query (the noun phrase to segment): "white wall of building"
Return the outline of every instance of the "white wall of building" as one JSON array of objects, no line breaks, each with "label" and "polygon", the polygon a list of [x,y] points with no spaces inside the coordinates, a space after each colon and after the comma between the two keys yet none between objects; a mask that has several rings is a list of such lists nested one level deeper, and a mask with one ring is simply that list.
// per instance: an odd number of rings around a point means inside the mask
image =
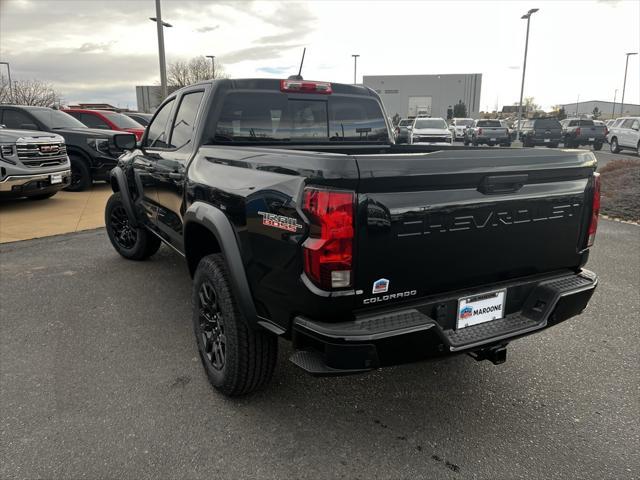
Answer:
[{"label": "white wall of building", "polygon": [[430,108],[431,116],[446,118],[448,108],[461,101],[466,104],[469,116],[474,117],[479,114],[482,74],[443,74],[441,75],[366,75],[362,78],[364,84],[378,92],[384,104],[389,116],[393,117],[396,113],[404,118],[410,115],[415,115],[415,111]]}]

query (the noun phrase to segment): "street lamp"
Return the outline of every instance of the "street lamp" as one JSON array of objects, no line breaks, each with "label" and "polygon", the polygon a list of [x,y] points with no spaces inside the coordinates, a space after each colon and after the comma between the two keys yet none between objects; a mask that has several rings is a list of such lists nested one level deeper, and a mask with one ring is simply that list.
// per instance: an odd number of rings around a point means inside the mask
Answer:
[{"label": "street lamp", "polygon": [[166,62],[165,55],[163,27],[172,27],[172,25],[166,22],[163,22],[161,16],[161,11],[160,0],[155,0],[156,12],[156,17],[149,17],[150,20],[156,22],[157,28],[160,70],[162,99],[166,98],[168,94],[167,87]]},{"label": "street lamp", "polygon": [[518,108],[517,135],[516,139],[520,140],[521,129],[522,107],[526,66],[527,57],[530,22],[531,15],[540,10],[536,8],[530,10],[520,18],[528,20],[527,21],[526,39],[525,46],[524,59],[522,76],[521,89],[520,100]]},{"label": "street lamp", "polygon": [[11,77],[10,66],[9,62],[0,62],[0,64],[6,65],[7,66],[8,76],[9,88],[9,92],[10,96],[9,97],[12,103],[14,101],[13,90]]},{"label": "street lamp", "polygon": [[352,54],[352,56],[354,59],[354,79],[353,83],[355,86],[356,82],[356,78],[357,64],[357,58],[361,55],[357,54]]},{"label": "street lamp", "polygon": [[622,95],[620,113],[622,117],[623,113],[624,99],[625,94],[626,84],[627,72],[629,57],[630,56],[639,54],[636,52],[629,52],[631,53],[626,53],[626,61],[624,79]]},{"label": "street lamp", "polygon": [[211,59],[212,67],[212,79],[215,79],[215,62],[214,64],[215,55],[207,55],[206,58],[210,58]]}]

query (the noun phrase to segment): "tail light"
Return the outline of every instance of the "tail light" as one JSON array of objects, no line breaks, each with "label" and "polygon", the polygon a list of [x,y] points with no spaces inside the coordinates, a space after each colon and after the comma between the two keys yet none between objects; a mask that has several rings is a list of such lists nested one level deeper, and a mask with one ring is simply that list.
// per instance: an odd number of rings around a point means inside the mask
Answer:
[{"label": "tail light", "polygon": [[399,135],[400,133],[400,128],[398,127],[396,127],[395,130],[396,135]]},{"label": "tail light", "polygon": [[280,80],[280,90],[283,92],[300,93],[332,94],[332,88],[331,83],[327,82],[304,81],[300,80]]},{"label": "tail light", "polygon": [[354,215],[355,193],[351,192],[306,188],[303,197],[303,209],[309,218],[310,224],[309,238],[303,243],[304,261],[304,270],[307,276],[319,287],[323,289],[346,288],[352,286],[352,269],[354,230]]},{"label": "tail light", "polygon": [[581,134],[581,129],[579,126],[578,129],[577,127],[575,131],[576,135],[576,136],[580,136]]},{"label": "tail light", "polygon": [[478,135],[482,135],[482,128],[479,128],[478,131]]},{"label": "tail light", "polygon": [[600,173],[594,173],[593,191],[592,210],[591,218],[589,226],[588,235],[587,247],[591,247],[594,243],[597,230],[601,199],[601,193],[600,188],[601,184],[600,179]]},{"label": "tail light", "polygon": [[604,130],[604,134],[606,137],[609,133],[609,131],[607,127],[605,126]]}]

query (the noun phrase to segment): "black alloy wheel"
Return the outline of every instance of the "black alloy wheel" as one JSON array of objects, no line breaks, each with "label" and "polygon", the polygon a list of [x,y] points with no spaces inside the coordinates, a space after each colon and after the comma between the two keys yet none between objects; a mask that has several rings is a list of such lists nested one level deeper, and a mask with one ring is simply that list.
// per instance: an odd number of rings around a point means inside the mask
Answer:
[{"label": "black alloy wheel", "polygon": [[218,371],[222,371],[225,365],[227,341],[225,331],[224,318],[218,300],[218,296],[213,286],[209,281],[205,280],[200,287],[198,294],[199,302],[198,306],[199,318],[199,328],[200,340],[202,343],[202,350],[213,368]]},{"label": "black alloy wheel", "polygon": [[133,249],[135,247],[137,239],[137,229],[132,227],[126,212],[122,205],[117,205],[112,209],[110,219],[110,228],[113,234],[113,237],[115,241],[121,248],[129,250]]}]

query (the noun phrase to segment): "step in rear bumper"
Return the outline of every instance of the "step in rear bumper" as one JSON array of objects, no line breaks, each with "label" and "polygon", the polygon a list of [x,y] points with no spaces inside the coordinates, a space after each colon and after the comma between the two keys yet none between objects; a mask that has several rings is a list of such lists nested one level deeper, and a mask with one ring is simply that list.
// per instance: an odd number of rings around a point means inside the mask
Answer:
[{"label": "step in rear bumper", "polygon": [[[536,280],[531,286],[530,293],[522,304],[520,311],[509,313],[505,318],[457,330],[424,313],[425,308],[418,306],[362,316],[353,321],[335,323],[315,321],[305,317],[297,317],[294,321],[294,346],[298,350],[291,358],[292,362],[313,374],[336,374],[353,373],[388,365],[461,352],[467,352],[493,345],[501,344],[559,323],[581,313],[586,307],[597,285],[597,276],[589,271],[583,269],[580,273],[561,274],[548,279]],[[506,288],[509,296],[509,284],[501,286]],[[514,282],[521,288],[523,282]],[[429,303],[437,303],[437,299]],[[464,291],[459,296],[465,296]]]}]

